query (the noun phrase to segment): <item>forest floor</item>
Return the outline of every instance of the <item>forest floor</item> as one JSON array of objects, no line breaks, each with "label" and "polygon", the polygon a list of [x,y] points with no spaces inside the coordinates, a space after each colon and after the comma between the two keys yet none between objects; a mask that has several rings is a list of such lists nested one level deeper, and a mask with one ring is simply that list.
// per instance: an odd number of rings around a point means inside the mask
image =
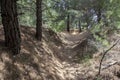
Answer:
[{"label": "forest floor", "polygon": [[[22,41],[21,48],[21,53],[16,56],[12,56],[8,50],[4,45],[4,34],[2,26],[0,26],[0,80],[95,80],[120,80],[120,40],[117,44],[117,45],[108,52],[103,62],[101,71],[101,75],[97,78],[95,78],[98,73],[99,66],[100,60],[103,54],[103,50],[107,50],[109,47],[108,48],[103,46],[95,40],[90,31],[86,31],[79,33],[68,33],[66,32],[56,33],[50,29],[44,28],[43,29],[43,37],[42,42],[37,41],[34,36],[35,36],[35,28],[24,26],[20,26],[21,32]],[[109,36],[108,40],[110,41],[111,45],[117,40],[120,39],[120,35],[116,33]]]}]

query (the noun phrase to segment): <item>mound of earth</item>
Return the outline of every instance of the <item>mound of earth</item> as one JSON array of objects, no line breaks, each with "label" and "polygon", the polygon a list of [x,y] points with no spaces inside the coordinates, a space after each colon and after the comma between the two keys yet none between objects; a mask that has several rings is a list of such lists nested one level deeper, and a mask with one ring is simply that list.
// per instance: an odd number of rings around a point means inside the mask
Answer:
[{"label": "mound of earth", "polygon": [[[25,26],[21,26],[21,38],[22,36],[21,53],[18,55],[13,57],[12,55],[8,54],[9,52],[5,46],[3,45],[0,46],[0,80],[64,80],[64,78],[62,68],[63,67],[59,59],[57,58],[56,57],[53,50],[52,50],[50,45],[54,46],[55,49],[57,45],[58,46],[62,46],[60,44],[61,43],[58,38],[57,35],[52,33],[47,30],[49,29],[44,29],[43,34],[43,38],[42,42],[37,41],[34,36],[35,36],[35,28]],[[4,40],[2,25],[0,31],[1,32],[0,39],[2,45]],[[53,39],[54,39],[56,43],[54,43]],[[56,44],[57,42],[58,44]]]},{"label": "mound of earth", "polygon": [[[21,31],[22,42],[21,45],[21,53],[16,56],[12,56],[5,46],[4,45],[4,35],[3,28],[4,27],[0,26],[0,80],[92,80],[95,78],[98,71],[98,66],[100,58],[100,54],[94,57],[93,56],[94,53],[98,53],[95,46],[92,44],[90,44],[92,40],[90,39],[93,38],[88,36],[92,35],[88,32],[78,33],[77,35],[73,35],[68,33],[62,33],[58,34],[53,31],[52,30],[47,28],[43,28],[43,38],[41,42],[37,41],[34,36],[35,36],[35,28],[26,26],[22,26],[20,27]],[[110,65],[103,65],[106,64],[105,61],[107,62],[111,58],[110,55],[116,49],[118,49],[119,43],[108,55],[109,57],[105,59],[103,64],[102,67],[102,75],[99,77],[103,80],[116,80],[118,79],[119,80],[120,72],[120,66],[118,63],[118,58],[113,66],[107,67]],[[82,63],[81,62],[81,57],[87,58],[83,56],[89,54],[94,58],[92,58]],[[115,39],[117,38],[119,37],[115,37]],[[120,53],[118,52],[119,53],[115,55],[117,55]]]}]

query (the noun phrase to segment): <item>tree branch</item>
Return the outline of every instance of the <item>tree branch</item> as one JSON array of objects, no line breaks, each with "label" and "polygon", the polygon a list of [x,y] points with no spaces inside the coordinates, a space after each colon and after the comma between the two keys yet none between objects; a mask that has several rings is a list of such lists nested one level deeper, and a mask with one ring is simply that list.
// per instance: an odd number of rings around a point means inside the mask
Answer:
[{"label": "tree branch", "polygon": [[101,66],[104,58],[107,53],[115,46],[116,46],[120,39],[116,41],[109,49],[104,52],[100,62],[99,69],[97,76],[99,76],[101,72]]}]

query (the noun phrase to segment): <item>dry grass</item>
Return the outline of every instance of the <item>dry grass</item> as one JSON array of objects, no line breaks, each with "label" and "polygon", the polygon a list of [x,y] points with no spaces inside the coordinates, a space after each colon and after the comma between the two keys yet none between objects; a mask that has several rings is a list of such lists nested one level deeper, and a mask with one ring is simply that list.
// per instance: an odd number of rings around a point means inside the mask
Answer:
[{"label": "dry grass", "polygon": [[[80,52],[78,51],[86,50],[86,49],[86,48],[81,49],[81,47],[85,46],[87,43],[74,44],[74,39],[72,42],[73,45],[69,45],[71,40],[70,37],[71,39],[70,34],[67,38],[69,37],[69,41],[65,39],[66,35],[69,35],[67,34],[61,35],[61,36],[49,29],[43,29],[43,38],[42,42],[37,41],[34,36],[35,36],[35,29],[31,27],[23,26],[21,26],[21,32],[22,40],[21,49],[22,47],[21,53],[14,57],[13,57],[4,45],[4,38],[2,26],[0,26],[0,80],[93,80],[96,76],[98,69],[98,62],[100,57],[96,56],[88,61],[90,62],[89,63],[85,63],[79,64],[72,61],[76,58],[73,57],[69,59],[69,55],[80,54]],[[103,70],[102,73],[102,75],[100,75],[101,80],[119,80],[120,74],[120,65],[118,64]],[[81,38],[76,38],[78,37],[76,33],[75,35],[73,35],[72,36],[76,41],[77,43],[80,39]],[[93,51],[93,47],[89,45],[89,48],[88,46],[87,50],[92,52],[92,53],[96,53],[91,51],[91,48]],[[66,41],[68,41],[67,43],[63,43]],[[81,36],[79,33],[79,37]],[[75,38],[73,37],[75,36],[76,36]],[[64,40],[63,38],[64,36]]]}]

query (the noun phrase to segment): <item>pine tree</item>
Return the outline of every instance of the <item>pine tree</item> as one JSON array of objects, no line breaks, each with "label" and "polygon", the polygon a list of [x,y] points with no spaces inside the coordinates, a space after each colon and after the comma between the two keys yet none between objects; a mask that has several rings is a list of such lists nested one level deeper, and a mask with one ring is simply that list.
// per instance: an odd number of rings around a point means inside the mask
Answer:
[{"label": "pine tree", "polygon": [[16,0],[1,0],[1,13],[3,28],[4,28],[5,42],[6,47],[7,47],[12,51],[13,55],[19,54],[20,53],[20,49],[21,39],[19,27],[18,19],[17,15],[18,17],[17,13],[17,9]]},{"label": "pine tree", "polygon": [[36,36],[37,40],[40,40],[41,42],[42,36],[42,0],[36,0],[36,11],[37,9],[36,14],[37,19],[36,22],[37,20],[36,25]]},{"label": "pine tree", "polygon": [[70,15],[68,13],[67,20],[67,32],[70,32]]}]

